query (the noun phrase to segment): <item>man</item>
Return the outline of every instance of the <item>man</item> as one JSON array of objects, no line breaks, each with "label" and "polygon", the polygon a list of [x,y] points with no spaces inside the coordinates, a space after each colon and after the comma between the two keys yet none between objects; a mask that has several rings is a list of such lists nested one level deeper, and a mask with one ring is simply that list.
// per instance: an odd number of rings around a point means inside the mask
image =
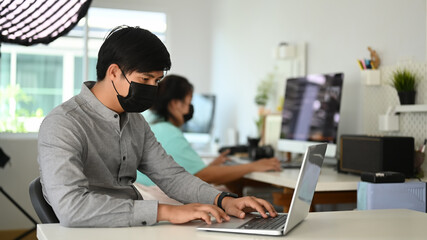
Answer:
[{"label": "man", "polygon": [[[151,225],[159,221],[169,221],[173,223],[183,223],[196,219],[211,223],[211,215],[219,222],[230,220],[228,214],[242,218],[245,214],[243,210],[256,210],[266,217],[266,209],[272,217],[277,215],[269,202],[252,197],[235,198],[226,193],[222,193],[187,172],[168,156],[161,146],[156,140],[147,123],[139,113],[149,109],[156,97],[157,84],[164,76],[164,72],[170,69],[171,65],[169,53],[161,41],[149,31],[135,27],[121,27],[112,30],[99,50],[97,66],[97,82],[87,82],[82,85],[81,93],[55,108],[45,119],[40,127],[38,146],[38,159],[43,190],[46,199],[51,205],[62,225],[73,227],[113,227]],[[135,180],[137,169],[145,174],[171,197],[187,204],[179,206],[160,204],[156,201],[144,200],[132,184]]]}]

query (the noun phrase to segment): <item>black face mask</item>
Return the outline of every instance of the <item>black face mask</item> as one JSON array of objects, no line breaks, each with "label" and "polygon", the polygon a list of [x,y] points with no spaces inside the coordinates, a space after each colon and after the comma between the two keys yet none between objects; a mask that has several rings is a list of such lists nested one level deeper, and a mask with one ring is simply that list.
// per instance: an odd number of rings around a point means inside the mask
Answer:
[{"label": "black face mask", "polygon": [[156,98],[157,94],[157,86],[150,85],[133,82],[129,82],[124,73],[122,72],[126,80],[130,83],[128,95],[125,97],[121,96],[116,89],[113,82],[113,86],[117,93],[117,97],[119,101],[120,105],[121,105],[125,112],[142,112],[150,108],[153,104]]},{"label": "black face mask", "polygon": [[192,104],[190,104],[189,108],[189,112],[187,114],[183,115],[184,121],[185,122],[186,122],[192,119],[194,111],[194,108]]}]

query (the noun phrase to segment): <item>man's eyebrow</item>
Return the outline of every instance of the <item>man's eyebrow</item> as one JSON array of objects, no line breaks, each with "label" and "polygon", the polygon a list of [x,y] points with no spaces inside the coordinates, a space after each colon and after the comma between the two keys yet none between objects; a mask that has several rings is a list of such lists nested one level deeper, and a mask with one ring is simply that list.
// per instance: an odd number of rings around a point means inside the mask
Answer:
[{"label": "man's eyebrow", "polygon": [[[148,73],[142,73],[144,76],[152,78],[154,78],[156,77],[152,74]],[[162,75],[157,78],[160,79],[161,79],[165,76],[163,75]]]},{"label": "man's eyebrow", "polygon": [[154,78],[155,76],[153,74],[147,73],[142,73],[143,75],[149,77]]}]

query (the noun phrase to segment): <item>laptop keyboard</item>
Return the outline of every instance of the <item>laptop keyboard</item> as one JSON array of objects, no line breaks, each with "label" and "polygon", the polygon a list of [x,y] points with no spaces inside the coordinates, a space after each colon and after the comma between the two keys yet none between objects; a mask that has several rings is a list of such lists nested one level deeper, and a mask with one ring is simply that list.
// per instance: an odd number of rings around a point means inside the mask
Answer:
[{"label": "laptop keyboard", "polygon": [[238,227],[241,229],[276,229],[283,226],[285,224],[287,217],[287,215],[280,215],[274,218],[268,217],[270,218],[264,218],[260,216],[258,216]]}]

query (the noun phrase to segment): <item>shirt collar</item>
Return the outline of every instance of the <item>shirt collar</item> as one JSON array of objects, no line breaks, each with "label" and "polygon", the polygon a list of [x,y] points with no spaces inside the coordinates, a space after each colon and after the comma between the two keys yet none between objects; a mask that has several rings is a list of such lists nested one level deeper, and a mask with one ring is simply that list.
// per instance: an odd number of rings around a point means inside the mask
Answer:
[{"label": "shirt collar", "polygon": [[[94,112],[100,115],[105,119],[109,119],[117,121],[119,119],[118,116],[119,114],[105,106],[103,103],[101,103],[91,91],[90,89],[94,86],[96,82],[92,81],[87,81],[82,84],[82,88],[80,93],[78,96],[88,103],[88,105],[92,108],[93,112]],[[128,113],[123,113],[122,116],[127,114]]]}]

